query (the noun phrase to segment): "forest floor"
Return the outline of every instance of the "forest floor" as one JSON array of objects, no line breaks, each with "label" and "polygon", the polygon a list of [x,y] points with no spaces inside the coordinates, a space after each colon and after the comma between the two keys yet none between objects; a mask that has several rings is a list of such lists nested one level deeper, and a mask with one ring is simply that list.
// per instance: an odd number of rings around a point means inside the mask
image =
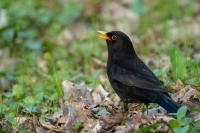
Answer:
[{"label": "forest floor", "polygon": [[[200,4],[199,0],[190,1],[184,0],[172,0],[164,1],[156,0],[152,1],[144,0],[124,0],[118,1],[112,0],[108,1],[74,0],[41,1],[19,0],[14,2],[5,0],[1,0],[0,9],[0,117],[0,132],[17,132],[21,133],[28,132],[80,132],[84,133],[107,132],[133,132],[146,133],[151,132],[198,133],[200,129],[200,122],[199,118],[200,106]],[[120,30],[128,34],[133,42],[134,47],[137,53],[161,81],[174,100],[184,105],[177,113],[177,118],[170,117],[163,109],[156,104],[150,104],[148,112],[143,104],[130,104],[129,108],[129,112],[123,112],[121,102],[110,86],[106,74],[107,49],[105,43],[96,37],[96,30],[103,30],[107,31],[116,30]],[[186,117],[185,113],[188,108],[192,113],[192,117]]]}]

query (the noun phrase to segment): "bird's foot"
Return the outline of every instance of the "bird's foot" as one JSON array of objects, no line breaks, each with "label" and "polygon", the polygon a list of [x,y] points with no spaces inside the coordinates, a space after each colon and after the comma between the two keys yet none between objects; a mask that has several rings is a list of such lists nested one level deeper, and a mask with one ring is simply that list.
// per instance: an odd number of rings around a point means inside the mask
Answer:
[{"label": "bird's foot", "polygon": [[123,108],[124,110],[122,111],[127,112],[128,112],[128,102],[124,102],[123,105],[124,105]]}]

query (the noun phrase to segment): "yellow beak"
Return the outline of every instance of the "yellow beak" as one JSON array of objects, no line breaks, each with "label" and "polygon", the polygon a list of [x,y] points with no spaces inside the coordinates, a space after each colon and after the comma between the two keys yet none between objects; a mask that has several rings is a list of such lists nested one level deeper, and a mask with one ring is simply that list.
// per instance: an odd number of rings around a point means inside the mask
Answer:
[{"label": "yellow beak", "polygon": [[97,36],[102,39],[107,40],[112,40],[107,36],[107,32],[103,31],[97,31],[98,35]]}]

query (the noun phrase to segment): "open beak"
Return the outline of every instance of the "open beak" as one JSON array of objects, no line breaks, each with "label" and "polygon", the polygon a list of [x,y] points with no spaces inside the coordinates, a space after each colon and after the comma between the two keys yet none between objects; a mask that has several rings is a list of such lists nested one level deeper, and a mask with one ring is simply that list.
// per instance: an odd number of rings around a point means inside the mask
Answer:
[{"label": "open beak", "polygon": [[107,40],[112,40],[107,36],[107,32],[103,31],[97,31],[98,35],[97,36],[102,39]]}]

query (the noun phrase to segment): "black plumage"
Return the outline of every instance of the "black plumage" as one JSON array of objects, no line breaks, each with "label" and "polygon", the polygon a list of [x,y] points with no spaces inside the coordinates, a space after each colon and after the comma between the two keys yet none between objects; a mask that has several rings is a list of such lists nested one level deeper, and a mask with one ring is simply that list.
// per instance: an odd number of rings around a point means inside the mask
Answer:
[{"label": "black plumage", "polygon": [[104,39],[107,43],[108,53],[107,70],[107,74],[112,87],[124,103],[124,108],[127,112],[128,108],[128,103],[145,103],[148,107],[148,104],[152,102],[160,105],[170,113],[176,113],[181,106],[175,102],[169,95],[161,83],[154,74],[142,61],[136,54],[131,41],[127,35],[122,32],[118,31],[114,31],[108,32],[98,31],[99,37]]}]

